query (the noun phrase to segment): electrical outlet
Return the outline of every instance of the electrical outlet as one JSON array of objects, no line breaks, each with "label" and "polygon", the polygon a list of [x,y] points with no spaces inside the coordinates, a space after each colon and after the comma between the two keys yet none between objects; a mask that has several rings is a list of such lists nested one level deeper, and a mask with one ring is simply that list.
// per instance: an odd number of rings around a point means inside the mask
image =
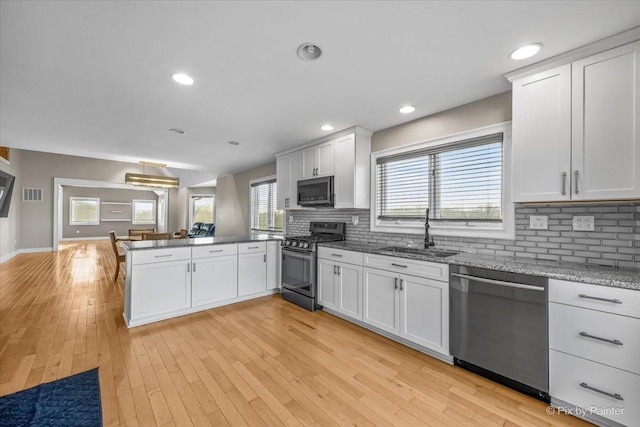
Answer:
[{"label": "electrical outlet", "polygon": [[357,226],[359,223],[359,216],[352,216],[351,218],[352,224]]},{"label": "electrical outlet", "polygon": [[595,231],[595,220],[594,216],[574,216],[572,223],[574,231]]},{"label": "electrical outlet", "polygon": [[548,216],[546,215],[531,215],[530,218],[530,229],[535,230],[547,230],[548,228]]},{"label": "electrical outlet", "polygon": [[80,234],[80,230],[76,230],[76,234]]},{"label": "electrical outlet", "polygon": [[288,218],[289,224],[293,224],[294,219],[293,215],[289,215]]}]

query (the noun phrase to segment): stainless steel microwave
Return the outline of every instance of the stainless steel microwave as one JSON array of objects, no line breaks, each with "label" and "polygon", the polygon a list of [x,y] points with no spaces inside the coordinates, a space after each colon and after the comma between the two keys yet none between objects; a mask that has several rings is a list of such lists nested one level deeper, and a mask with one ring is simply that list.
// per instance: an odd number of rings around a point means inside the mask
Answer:
[{"label": "stainless steel microwave", "polygon": [[326,176],[328,177],[323,177],[297,181],[297,204],[304,207],[334,207],[334,176]]}]

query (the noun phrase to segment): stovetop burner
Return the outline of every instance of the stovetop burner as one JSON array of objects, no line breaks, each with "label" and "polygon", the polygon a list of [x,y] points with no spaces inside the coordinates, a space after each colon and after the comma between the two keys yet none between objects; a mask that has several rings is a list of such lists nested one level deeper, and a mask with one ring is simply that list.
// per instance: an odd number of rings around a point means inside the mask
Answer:
[{"label": "stovetop burner", "polygon": [[310,227],[311,235],[297,236],[286,237],[282,244],[283,247],[301,249],[309,251],[315,251],[317,243],[345,240],[345,223],[311,222]]}]

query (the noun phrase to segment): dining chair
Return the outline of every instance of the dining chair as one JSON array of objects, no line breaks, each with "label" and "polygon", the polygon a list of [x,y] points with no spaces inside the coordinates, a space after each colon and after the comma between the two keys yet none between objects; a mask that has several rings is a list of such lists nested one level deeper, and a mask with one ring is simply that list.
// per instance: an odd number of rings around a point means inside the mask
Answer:
[{"label": "dining chair", "polygon": [[109,234],[111,242],[113,252],[116,259],[116,266],[114,278],[114,281],[116,281],[118,277],[120,268],[120,263],[124,263],[126,259],[125,254],[120,251],[115,232],[110,230]]},{"label": "dining chair", "polygon": [[186,238],[188,234],[188,230],[186,229],[181,229],[179,235],[180,238]]},{"label": "dining chair", "polygon": [[169,233],[143,233],[142,236],[142,240],[160,240],[171,239],[173,234]]}]

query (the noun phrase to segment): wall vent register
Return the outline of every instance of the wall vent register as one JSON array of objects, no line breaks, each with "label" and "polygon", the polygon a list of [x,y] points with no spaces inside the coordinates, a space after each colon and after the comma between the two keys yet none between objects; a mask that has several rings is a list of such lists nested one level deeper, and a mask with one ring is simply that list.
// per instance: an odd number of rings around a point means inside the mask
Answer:
[{"label": "wall vent register", "polygon": [[22,201],[35,202],[43,202],[43,188],[23,187],[22,196]]}]

